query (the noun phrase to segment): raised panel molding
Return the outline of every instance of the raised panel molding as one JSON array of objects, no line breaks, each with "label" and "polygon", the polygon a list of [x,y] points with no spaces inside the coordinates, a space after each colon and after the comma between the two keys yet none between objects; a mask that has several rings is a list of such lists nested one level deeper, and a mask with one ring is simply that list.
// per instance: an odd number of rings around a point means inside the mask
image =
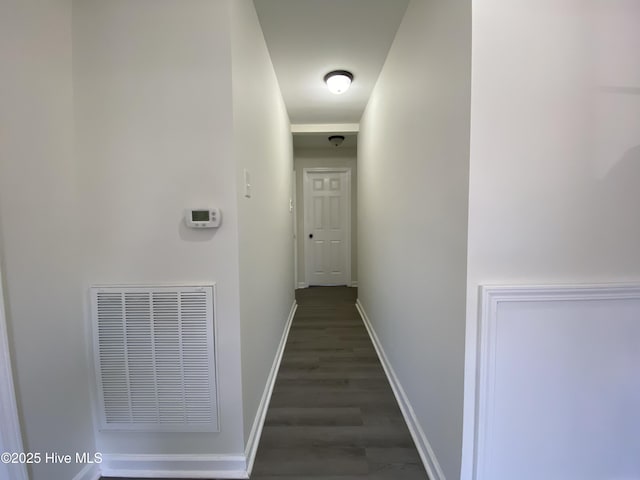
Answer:
[{"label": "raised panel molding", "polygon": [[[546,448],[556,440],[553,436],[541,442],[546,428],[522,415],[514,417],[523,405],[514,403],[514,399],[523,398],[523,393],[532,388],[551,399],[553,410],[545,420],[549,423],[551,431],[565,420],[556,411],[574,403],[568,401],[584,389],[592,388],[591,384],[582,383],[590,374],[580,362],[590,350],[615,345],[619,335],[622,342],[634,342],[634,337],[628,339],[628,331],[616,332],[615,325],[632,325],[632,334],[640,331],[635,325],[636,318],[640,323],[640,285],[618,284],[579,285],[480,286],[481,305],[478,329],[478,352],[476,402],[474,480],[506,480],[506,472],[513,472],[515,463],[508,445],[520,445],[526,442],[541,444]],[[547,478],[551,468],[558,472],[568,470],[557,478],[575,478],[576,464],[589,462],[600,455],[584,455],[584,461],[555,464],[544,460],[544,453],[529,445],[531,460],[519,473],[518,478]],[[504,412],[510,412],[510,422],[533,422],[530,430],[523,431],[510,441],[502,426],[508,423],[503,417],[509,414]],[[625,356],[622,362],[633,363],[640,358],[640,349],[635,349],[632,359]],[[571,437],[576,437],[568,449],[577,449],[576,444],[583,441],[585,437],[572,433]],[[600,399],[588,398],[589,406],[598,410]],[[547,369],[547,364],[558,357],[560,351],[562,361]],[[609,359],[604,357],[597,359],[606,370]],[[631,478],[640,478],[640,461],[636,470]],[[608,332],[607,344],[598,332]],[[523,344],[534,353],[520,352]],[[595,471],[592,477],[579,476],[581,478],[601,478]],[[550,325],[555,330],[547,332],[543,327]],[[626,419],[632,422],[640,422],[639,417]],[[613,478],[623,478],[615,472],[610,472]],[[526,336],[530,331],[536,331],[536,336]],[[523,383],[514,382],[513,378],[521,378]],[[585,327],[583,331],[579,328],[583,319]],[[531,375],[542,371],[549,375]],[[579,335],[566,336],[573,330]],[[613,395],[609,389],[602,394]],[[564,452],[569,460],[571,452]],[[512,371],[524,365],[525,369]]]}]

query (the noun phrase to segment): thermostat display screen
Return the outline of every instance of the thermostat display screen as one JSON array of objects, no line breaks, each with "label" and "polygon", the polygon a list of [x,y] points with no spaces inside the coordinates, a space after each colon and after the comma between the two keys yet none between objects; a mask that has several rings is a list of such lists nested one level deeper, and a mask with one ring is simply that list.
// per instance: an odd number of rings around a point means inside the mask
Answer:
[{"label": "thermostat display screen", "polygon": [[210,219],[210,215],[209,211],[205,210],[193,210],[192,213],[192,221],[197,222],[208,222]]},{"label": "thermostat display screen", "polygon": [[200,208],[196,209],[185,209],[184,220],[187,227],[192,228],[199,229],[218,228],[221,223],[221,212],[219,208],[211,208],[207,209]]}]

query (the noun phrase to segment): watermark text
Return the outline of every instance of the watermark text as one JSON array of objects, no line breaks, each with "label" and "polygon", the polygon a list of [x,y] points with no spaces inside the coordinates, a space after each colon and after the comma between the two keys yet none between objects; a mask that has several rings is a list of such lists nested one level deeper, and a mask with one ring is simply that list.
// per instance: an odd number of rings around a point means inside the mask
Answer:
[{"label": "watermark text", "polygon": [[49,452],[4,452],[0,454],[0,462],[4,464],[98,464],[102,463],[102,453],[98,452],[79,452],[71,453]]}]

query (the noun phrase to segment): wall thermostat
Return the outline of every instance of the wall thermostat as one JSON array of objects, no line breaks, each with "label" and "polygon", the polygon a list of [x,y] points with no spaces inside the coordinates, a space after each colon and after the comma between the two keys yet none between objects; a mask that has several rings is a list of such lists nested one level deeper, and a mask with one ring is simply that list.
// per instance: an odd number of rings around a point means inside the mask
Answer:
[{"label": "wall thermostat", "polygon": [[221,213],[219,208],[213,208],[211,209],[187,209],[185,212],[185,222],[188,227],[193,228],[216,228],[220,226],[221,220]]}]

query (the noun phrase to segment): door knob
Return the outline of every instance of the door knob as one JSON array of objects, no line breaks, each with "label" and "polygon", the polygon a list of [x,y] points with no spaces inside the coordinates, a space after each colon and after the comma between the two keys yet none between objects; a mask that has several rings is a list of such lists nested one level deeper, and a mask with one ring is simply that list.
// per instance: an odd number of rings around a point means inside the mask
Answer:
[{"label": "door knob", "polygon": [[313,234],[311,234],[313,233],[309,234],[309,238],[312,239],[313,239]]}]

